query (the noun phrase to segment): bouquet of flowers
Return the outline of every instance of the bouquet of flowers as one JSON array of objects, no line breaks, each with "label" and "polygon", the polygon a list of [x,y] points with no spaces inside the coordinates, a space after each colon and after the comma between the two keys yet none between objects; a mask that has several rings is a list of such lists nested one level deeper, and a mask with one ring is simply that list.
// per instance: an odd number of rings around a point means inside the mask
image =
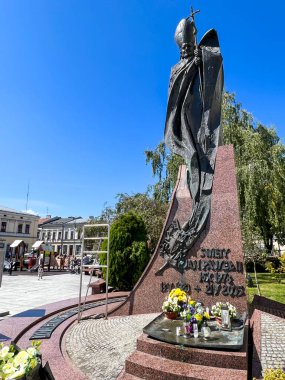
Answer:
[{"label": "bouquet of flowers", "polygon": [[40,358],[40,354],[39,349],[41,342],[39,341],[33,341],[32,346],[25,350],[19,350],[13,345],[8,346],[4,346],[4,342],[0,344],[0,380],[25,379],[29,378],[33,378],[31,375],[34,369],[41,364]]},{"label": "bouquet of flowers", "polygon": [[201,303],[194,300],[189,299],[187,303],[184,307],[183,311],[180,312],[180,316],[185,319],[185,322],[196,323],[200,326],[200,324],[201,326],[203,321],[211,319],[209,313],[205,311],[205,309]]},{"label": "bouquet of flowers", "polygon": [[174,288],[169,294],[166,300],[163,302],[162,309],[165,312],[175,312],[179,313],[183,308],[183,306],[187,301],[187,295],[185,291],[184,291],[179,288]]},{"label": "bouquet of flowers", "polygon": [[216,317],[220,318],[221,316],[221,308],[225,306],[228,307],[230,318],[235,318],[236,316],[236,307],[232,305],[228,302],[225,303],[221,302],[216,302],[216,304],[212,306],[211,311],[212,314]]}]

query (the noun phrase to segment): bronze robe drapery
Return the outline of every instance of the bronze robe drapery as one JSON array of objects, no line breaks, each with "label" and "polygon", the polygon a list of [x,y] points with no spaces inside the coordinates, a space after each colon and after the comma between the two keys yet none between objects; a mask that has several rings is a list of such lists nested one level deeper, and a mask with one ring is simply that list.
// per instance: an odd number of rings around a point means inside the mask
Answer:
[{"label": "bronze robe drapery", "polygon": [[188,171],[188,185],[193,203],[191,218],[181,227],[178,223],[171,224],[160,250],[160,254],[165,258],[167,266],[172,266],[183,272],[187,254],[189,250],[197,240],[207,221],[210,211],[212,186],[217,148],[219,143],[223,81],[223,68],[217,32],[213,29],[205,34],[199,45],[202,54],[200,66],[195,65],[194,57],[183,59],[172,68],[170,81],[165,131],[165,142],[172,152],[184,158]]}]

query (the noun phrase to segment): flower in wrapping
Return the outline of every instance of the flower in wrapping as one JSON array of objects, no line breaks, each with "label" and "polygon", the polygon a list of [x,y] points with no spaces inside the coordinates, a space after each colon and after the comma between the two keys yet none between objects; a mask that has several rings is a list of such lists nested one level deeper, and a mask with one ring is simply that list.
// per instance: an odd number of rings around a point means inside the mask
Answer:
[{"label": "flower in wrapping", "polygon": [[3,365],[2,370],[3,374],[6,375],[13,374],[16,370],[16,369],[12,363],[7,363]]},{"label": "flower in wrapping", "polygon": [[9,350],[10,348],[8,346],[4,346],[0,351],[0,360],[1,360],[5,361],[14,356],[14,353]]},{"label": "flower in wrapping", "polygon": [[15,357],[13,361],[16,367],[17,366],[26,366],[28,362],[29,356],[29,354],[25,351],[20,351]]},{"label": "flower in wrapping", "polygon": [[38,351],[37,349],[33,347],[29,347],[27,350],[27,352],[30,358],[34,358],[35,357],[38,355]]},{"label": "flower in wrapping", "polygon": [[38,362],[37,358],[32,358],[30,361],[30,365],[31,369],[35,368],[37,366]]},{"label": "flower in wrapping", "polygon": [[4,380],[9,380],[18,379],[24,376],[25,374],[25,369],[20,367],[20,369],[19,369],[12,374],[5,378],[7,379]]}]

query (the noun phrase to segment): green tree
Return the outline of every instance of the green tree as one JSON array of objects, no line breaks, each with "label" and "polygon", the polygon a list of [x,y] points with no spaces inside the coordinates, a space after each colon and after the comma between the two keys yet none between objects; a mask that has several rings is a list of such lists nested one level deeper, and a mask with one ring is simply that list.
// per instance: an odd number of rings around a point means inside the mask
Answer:
[{"label": "green tree", "polygon": [[[153,252],[159,239],[165,219],[168,205],[160,200],[156,199],[147,192],[145,193],[137,193],[132,195],[119,193],[117,196],[117,201],[113,209],[109,207],[104,209],[101,215],[97,220],[108,222],[113,221],[121,215],[129,212],[133,212],[142,218],[145,224],[147,232],[147,238],[149,249]],[[108,220],[106,217],[107,214]]]},{"label": "green tree", "polygon": [[164,142],[162,140],[154,150],[145,150],[146,160],[146,164],[151,163],[153,176],[158,178],[158,182],[149,188],[153,193],[154,199],[166,203],[170,201],[175,184],[177,180],[177,175],[179,166],[184,163],[183,159],[177,155],[172,154],[167,150]]},{"label": "green tree", "polygon": [[274,274],[276,279],[278,283],[281,283],[282,279],[282,274],[285,273],[285,253],[283,253],[281,257],[278,257],[277,262],[278,263],[270,262],[270,261],[266,263],[266,270],[267,270],[272,274]]},{"label": "green tree", "polygon": [[[109,280],[110,284],[117,289],[124,290],[130,290],[134,286],[149,260],[150,256],[149,250],[147,246],[147,233],[145,225],[141,217],[130,211],[129,213],[120,215],[119,217],[115,219],[110,229],[109,262]],[[106,253],[102,253],[100,259],[102,265],[106,264],[107,260]],[[107,250],[107,242],[105,239],[102,245],[102,250]]]},{"label": "green tree", "polygon": [[234,94],[224,94],[223,111],[223,127],[225,143],[234,145],[237,170],[237,175],[243,232],[244,236],[247,230],[253,235],[261,236],[268,252],[271,252],[273,248],[273,241],[274,235],[283,244],[285,236],[285,222],[284,218],[285,200],[284,196],[285,162],[285,147],[280,141],[274,128],[268,128],[256,121],[250,113],[242,109],[241,104],[236,102]]},{"label": "green tree", "polygon": [[140,216],[143,220],[146,226],[148,245],[152,253],[153,252],[159,239],[165,219],[167,209],[168,205],[160,200],[150,196],[146,193],[137,193],[133,195],[123,194],[118,194],[117,198],[118,200],[115,207],[115,211],[117,216],[127,213],[131,211]]}]

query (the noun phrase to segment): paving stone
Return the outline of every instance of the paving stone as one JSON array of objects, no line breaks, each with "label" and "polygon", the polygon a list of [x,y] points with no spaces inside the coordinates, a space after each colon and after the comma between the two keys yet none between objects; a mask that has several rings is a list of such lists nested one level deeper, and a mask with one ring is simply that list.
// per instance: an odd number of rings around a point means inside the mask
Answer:
[{"label": "paving stone", "polygon": [[136,348],[136,340],[142,333],[142,329],[155,318],[159,314],[148,314],[144,315],[121,317],[111,318],[107,320],[85,320],[76,325],[66,334],[65,344],[68,355],[75,366],[80,368],[85,375],[91,380],[107,380],[116,379],[123,367],[126,359]]},{"label": "paving stone", "polygon": [[267,368],[280,368],[285,369],[285,321],[267,314],[263,313],[261,317],[261,331],[262,335],[261,348],[261,363],[263,371]]},{"label": "paving stone", "polygon": [[[9,311],[11,315],[17,314],[29,309],[36,308],[45,304],[60,301],[71,298],[76,298],[79,294],[79,286],[80,276],[66,272],[66,273],[45,273],[44,277],[42,281],[38,281],[36,273],[30,273],[20,274],[20,272],[13,272],[12,276],[4,274],[0,291],[1,309]],[[89,276],[83,276],[82,290],[85,297],[86,287],[89,281]],[[15,294],[15,289],[17,290]]]}]

